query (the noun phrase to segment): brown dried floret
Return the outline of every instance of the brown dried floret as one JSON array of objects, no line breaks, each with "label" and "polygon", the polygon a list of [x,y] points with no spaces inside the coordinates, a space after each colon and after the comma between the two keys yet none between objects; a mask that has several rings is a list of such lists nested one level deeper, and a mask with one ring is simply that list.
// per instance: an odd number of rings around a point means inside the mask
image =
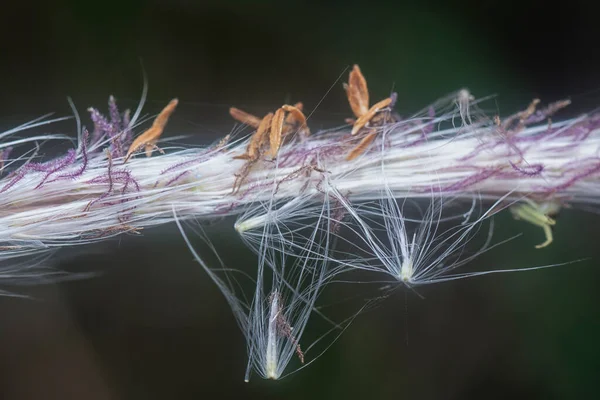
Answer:
[{"label": "brown dried floret", "polygon": [[250,139],[245,153],[240,155],[234,156],[234,158],[248,161],[237,174],[233,189],[233,193],[237,192],[255,164],[265,155],[271,158],[275,158],[282,144],[292,132],[298,132],[304,136],[308,136],[310,133],[306,123],[306,118],[302,112],[303,104],[297,102],[294,106],[285,104],[274,113],[269,113],[261,120],[254,116],[234,107],[230,108],[230,114],[237,120],[256,128]]},{"label": "brown dried floret", "polygon": [[[274,158],[285,139],[293,132],[298,132],[304,136],[308,136],[310,132],[306,123],[306,118],[302,112],[302,103],[296,103],[294,106],[285,104],[274,113],[269,113],[266,117],[261,120],[243,111],[232,107],[230,112],[237,120],[248,124],[252,126],[256,125],[257,130],[250,139],[246,153],[233,157],[237,159],[252,160],[257,161],[263,154],[262,148],[269,146],[268,156]],[[259,120],[256,124],[254,119]]]},{"label": "brown dried floret", "polygon": [[261,151],[263,146],[268,142],[269,138],[268,133],[274,113],[269,113],[261,120],[257,128],[256,132],[252,135],[248,144],[247,150],[245,154],[234,157],[234,159],[242,159],[247,160],[254,161],[258,160],[262,153]]},{"label": "brown dried floret", "polygon": [[353,128],[351,132],[352,135],[356,135],[365,125],[371,121],[378,112],[387,107],[392,103],[393,99],[390,97],[379,102],[374,105],[364,114],[357,119],[354,124]]},{"label": "brown dried floret", "polygon": [[366,81],[358,65],[354,65],[352,70],[349,75],[348,83],[343,86],[346,90],[350,106],[355,116],[358,118],[366,114],[369,108],[369,94]]},{"label": "brown dried floret", "polygon": [[270,149],[269,154],[270,157],[273,158],[277,155],[277,153],[281,145],[282,139],[283,127],[285,115],[285,111],[283,108],[279,108],[275,113],[272,119],[271,124],[269,140]]},{"label": "brown dried floret", "polygon": [[285,120],[286,126],[289,128],[286,134],[295,127],[300,134],[305,137],[310,135],[310,131],[307,125],[307,121],[305,116],[302,110],[302,103],[297,103],[293,106],[289,105],[283,105],[282,109],[286,111],[288,114]]},{"label": "brown dried floret", "polygon": [[348,154],[346,158],[349,161],[354,159],[361,154],[365,152],[369,145],[373,142],[377,135],[377,131],[372,131],[363,138],[358,145],[353,148]]},{"label": "brown dried floret", "polygon": [[[352,70],[349,75],[348,83],[344,85],[350,106],[356,118],[347,118],[346,122],[353,125],[351,135],[356,135],[368,126],[379,126],[393,121],[394,117],[389,115],[389,113],[380,113],[395,103],[395,94],[369,107],[369,95],[366,80],[363,75],[358,66],[354,65]],[[351,150],[346,159],[351,160],[363,153],[376,137],[376,131],[370,130],[357,146]]]},{"label": "brown dried floret", "polygon": [[253,167],[263,154],[265,146],[269,143],[269,130],[274,115],[273,113],[269,113],[261,120],[255,133],[250,138],[246,153],[234,157],[234,159],[239,159],[247,161],[242,168],[240,172],[236,174],[236,178],[233,186],[232,193],[237,193],[241,186]]},{"label": "brown dried floret", "polygon": [[131,155],[142,148],[145,148],[146,157],[149,157],[154,149],[156,149],[162,153],[164,152],[156,146],[157,142],[164,130],[170,116],[174,111],[178,103],[178,99],[174,98],[158,115],[153,122],[152,126],[133,141],[129,148],[124,160],[124,164],[131,156]]},{"label": "brown dried floret", "polygon": [[253,115],[243,111],[232,106],[229,111],[230,114],[233,118],[242,123],[250,126],[257,129],[260,124],[261,119]]}]

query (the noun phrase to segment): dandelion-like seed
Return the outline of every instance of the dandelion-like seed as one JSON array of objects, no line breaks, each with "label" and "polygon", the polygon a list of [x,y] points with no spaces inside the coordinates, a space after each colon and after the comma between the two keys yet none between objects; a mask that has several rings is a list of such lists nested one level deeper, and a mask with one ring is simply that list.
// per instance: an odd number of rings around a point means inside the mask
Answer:
[{"label": "dandelion-like seed", "polygon": [[[465,214],[446,218],[442,213],[450,200],[433,197],[424,215],[415,222],[417,226],[412,233],[408,227],[409,219],[403,213],[404,204],[400,202],[388,191],[379,202],[381,215],[374,218],[383,220],[381,224],[370,224],[367,219],[362,217],[359,212],[348,205],[348,212],[356,224],[374,261],[366,263],[357,263],[357,268],[384,273],[410,287],[441,282],[475,275],[480,272],[453,274],[455,270],[466,264],[490,248],[493,223],[489,226],[488,237],[478,250],[470,254],[466,251],[466,247],[472,240],[486,221],[491,220],[491,216],[506,198],[500,199],[477,217],[473,217],[478,199],[473,199],[473,207]],[[444,222],[456,220],[462,216],[463,221],[448,229],[443,228]],[[384,238],[379,238],[382,231]]]},{"label": "dandelion-like seed", "polygon": [[[253,370],[265,379],[278,379],[305,366],[305,351],[300,343],[309,320],[315,317],[329,319],[318,311],[315,303],[327,283],[338,272],[329,257],[334,247],[332,235],[334,221],[331,214],[331,199],[335,197],[335,191],[329,192],[330,184],[325,177],[319,184],[322,191],[323,200],[320,210],[309,216],[312,221],[305,224],[289,217],[290,205],[272,201],[257,208],[265,213],[260,217],[262,223],[254,228],[241,231],[242,237],[258,255],[258,264],[256,289],[248,321],[248,328],[246,332],[249,359],[246,381]],[[293,371],[285,372],[295,355],[301,365]],[[251,213],[241,217],[236,226],[249,226],[245,222],[246,218],[258,218]],[[295,199],[289,201],[294,204]],[[285,209],[284,214],[279,211]]]}]

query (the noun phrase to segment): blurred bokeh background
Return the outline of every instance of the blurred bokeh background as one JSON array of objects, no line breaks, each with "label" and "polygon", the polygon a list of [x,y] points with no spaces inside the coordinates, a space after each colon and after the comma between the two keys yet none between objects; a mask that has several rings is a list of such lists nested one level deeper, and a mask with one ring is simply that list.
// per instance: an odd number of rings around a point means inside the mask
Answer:
[{"label": "blurred bokeh background", "polygon": [[[143,237],[130,237],[60,254],[60,267],[70,271],[104,271],[94,279],[11,289],[32,295],[35,299],[0,298],[0,397],[6,399],[195,399],[207,398],[374,399],[489,399],[515,397],[534,399],[586,398],[600,392],[596,383],[600,372],[599,215],[578,210],[563,210],[555,231],[555,244],[540,251],[532,247],[541,241],[541,231],[506,216],[499,218],[499,233],[524,232],[524,236],[497,251],[480,257],[473,268],[534,266],[591,257],[589,261],[532,273],[497,275],[433,286],[419,291],[423,298],[401,291],[359,318],[321,358],[302,371],[280,382],[243,381],[246,358],[244,341],[221,294],[194,261],[173,225],[144,232]],[[65,97],[71,96],[82,114],[89,105],[102,109],[112,93],[123,107],[135,107],[142,89],[142,64],[150,82],[146,112],[157,113],[172,96],[181,100],[166,135],[191,134],[195,143],[207,143],[229,132],[233,125],[227,111],[231,104],[261,115],[285,102],[301,100],[313,113],[311,129],[338,125],[349,112],[342,88],[350,64],[359,63],[375,98],[397,90],[399,113],[407,115],[450,91],[467,86],[476,97],[497,94],[492,110],[507,114],[525,106],[534,96],[548,102],[570,97],[574,104],[561,115],[570,116],[600,106],[600,30],[592,2],[575,0],[552,5],[546,1],[422,1],[418,2],[334,1],[264,1],[106,0],[98,2],[64,0],[43,2],[9,2],[0,14],[0,130],[52,111],[62,116],[71,113]],[[235,235],[229,219],[208,228],[212,238],[234,268],[255,268],[256,260]],[[57,132],[74,132],[74,122],[49,128]]]}]

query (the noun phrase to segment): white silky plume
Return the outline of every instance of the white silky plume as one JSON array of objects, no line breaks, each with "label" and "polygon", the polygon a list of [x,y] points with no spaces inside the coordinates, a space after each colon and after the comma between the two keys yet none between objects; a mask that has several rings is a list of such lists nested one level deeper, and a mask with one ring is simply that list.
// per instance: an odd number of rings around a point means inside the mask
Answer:
[{"label": "white silky plume", "polygon": [[[0,260],[11,253],[84,244],[128,232],[172,222],[172,206],[176,207],[180,218],[208,219],[245,212],[255,204],[266,201],[302,198],[307,207],[321,198],[319,184],[326,174],[328,180],[335,183],[336,190],[354,201],[380,199],[384,184],[395,197],[430,197],[433,187],[441,194],[471,199],[474,192],[483,198],[498,199],[510,192],[516,196],[549,196],[575,203],[598,203],[600,188],[598,182],[600,133],[598,117],[589,114],[567,121],[525,127],[508,140],[497,133],[497,126],[487,122],[452,126],[451,122],[466,112],[463,106],[436,117],[422,115],[377,128],[382,134],[363,155],[351,161],[346,160],[346,153],[356,142],[346,128],[314,135],[305,140],[292,140],[282,146],[275,161],[260,161],[251,167],[237,192],[232,191],[237,174],[244,168],[245,161],[232,159],[245,151],[247,140],[235,140],[222,146],[215,145],[204,148],[163,147],[166,154],[149,157],[138,156],[123,164],[123,157],[108,158],[97,146],[83,152],[81,142],[76,146],[73,162],[57,167],[55,173],[33,168],[19,175],[28,161],[21,159],[2,160],[13,172],[3,174],[0,186]],[[239,232],[264,224],[261,215],[236,225]],[[11,139],[22,128],[0,134],[0,138],[13,145],[23,140]],[[43,135],[26,139],[30,142],[60,137]],[[386,166],[387,176],[384,181],[379,168],[383,162]]]},{"label": "white silky plume", "polygon": [[[110,119],[91,109],[95,128],[91,135],[78,123],[77,142],[64,156],[45,160],[37,143],[67,137],[43,134],[19,137],[22,132],[56,121],[40,119],[0,134],[0,279],[27,278],[31,269],[57,249],[87,244],[175,221],[196,260],[223,293],[246,340],[248,360],[245,380],[256,374],[267,379],[280,379],[312,363],[321,353],[315,345],[338,337],[349,323],[334,323],[318,304],[319,297],[335,276],[360,269],[383,274],[409,287],[496,272],[505,272],[509,269],[471,272],[462,272],[458,269],[491,247],[491,226],[485,243],[471,254],[465,249],[483,224],[491,221],[493,214],[511,205],[528,202],[514,214],[543,228],[548,237],[544,245],[551,243],[551,225],[556,222],[547,214],[565,204],[595,206],[600,202],[600,115],[593,113],[565,121],[549,123],[548,117],[566,103],[535,112],[536,100],[527,110],[502,120],[485,117],[470,93],[464,90],[442,99],[410,118],[381,119],[381,125],[347,126],[314,134],[285,137],[274,158],[263,156],[249,160],[237,159],[246,153],[251,139],[233,137],[203,148],[158,144],[164,154],[124,156],[142,107],[130,119],[128,111],[120,115],[113,98],[109,99]],[[209,220],[224,216],[239,216],[234,227],[258,258],[256,267],[243,271],[226,268],[217,255],[217,267],[208,265],[194,247],[182,224],[188,220]],[[430,201],[428,209],[417,219],[407,219],[405,206],[412,200]],[[448,217],[444,214],[450,204],[472,205],[468,212]],[[328,327],[310,338],[307,327],[317,318]],[[452,229],[442,229],[441,224],[459,216],[464,220]],[[12,147],[31,145],[15,159],[10,156]],[[375,137],[368,147],[356,151],[358,142]],[[356,239],[346,239],[340,229],[353,234]],[[553,207],[536,209],[538,202]]]}]

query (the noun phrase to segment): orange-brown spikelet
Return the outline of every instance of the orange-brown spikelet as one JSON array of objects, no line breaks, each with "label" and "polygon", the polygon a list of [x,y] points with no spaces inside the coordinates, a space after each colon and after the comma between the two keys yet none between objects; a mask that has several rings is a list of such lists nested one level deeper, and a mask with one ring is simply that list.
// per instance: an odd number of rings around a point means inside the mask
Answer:
[{"label": "orange-brown spikelet", "polygon": [[[369,95],[366,81],[358,65],[354,65],[352,70],[349,75],[348,83],[344,85],[350,106],[356,118],[354,119],[346,119],[347,122],[353,125],[350,135],[356,135],[369,125],[381,125],[394,120],[388,115],[383,115],[383,119],[377,114],[391,106],[394,100],[391,96],[378,102],[369,108]],[[376,131],[370,130],[368,134],[351,150],[346,159],[351,160],[364,152],[376,137]]]},{"label": "orange-brown spikelet", "polygon": [[279,149],[286,138],[293,132],[299,132],[304,138],[311,134],[306,122],[306,118],[302,112],[303,104],[297,102],[294,106],[285,104],[274,113],[270,113],[262,119],[262,120],[252,115],[234,107],[230,108],[230,113],[234,119],[256,128],[256,132],[251,137],[245,154],[234,156],[234,159],[239,159],[251,161],[257,161],[264,153],[263,147],[268,146],[268,152],[265,154],[272,158],[275,158]]},{"label": "orange-brown spikelet", "polygon": [[282,139],[283,127],[285,115],[285,111],[284,108],[279,108],[275,113],[271,123],[270,135],[269,140],[270,148],[269,155],[271,158],[275,158],[279,149],[281,145]]},{"label": "orange-brown spikelet", "polygon": [[293,106],[287,105],[283,105],[282,109],[286,111],[288,114],[285,120],[286,125],[292,128],[288,128],[284,134],[290,133],[288,132],[295,127],[299,127],[297,129],[301,136],[306,137],[310,135],[310,131],[307,125],[307,121],[305,116],[302,111],[303,105],[302,103],[297,103]]},{"label": "orange-brown spikelet", "polygon": [[233,186],[232,193],[234,194],[238,192],[241,186],[253,167],[263,154],[265,146],[269,141],[269,130],[271,126],[274,115],[273,113],[269,113],[261,120],[255,133],[251,137],[245,154],[232,157],[235,159],[247,160],[240,172],[236,174],[236,178]]},{"label": "orange-brown spikelet", "polygon": [[250,126],[257,128],[250,138],[245,153],[233,157],[234,159],[247,160],[246,164],[242,168],[240,172],[236,174],[236,178],[233,189],[233,193],[237,192],[252,168],[260,159],[266,155],[272,159],[276,157],[281,145],[289,134],[295,131],[300,133],[304,137],[308,136],[310,132],[306,123],[306,118],[302,112],[303,103],[297,103],[293,106],[285,104],[274,112],[268,114],[262,119],[258,118],[234,107],[230,108],[230,115],[235,119]]},{"label": "orange-brown spikelet", "polygon": [[176,98],[169,102],[169,103],[158,115],[155,119],[151,127],[135,139],[130,146],[124,160],[124,164],[131,156],[131,155],[142,148],[145,148],[146,157],[149,157],[154,149],[156,149],[162,153],[162,150],[156,146],[157,142],[164,130],[169,118],[174,111],[178,103],[178,99]]},{"label": "orange-brown spikelet", "polygon": [[236,120],[242,123],[250,126],[257,129],[260,124],[261,119],[251,114],[245,112],[241,110],[234,107],[231,107],[229,111],[230,115]]},{"label": "orange-brown spikelet", "polygon": [[371,121],[376,114],[383,109],[389,106],[392,102],[392,98],[387,98],[382,100],[374,105],[364,114],[358,118],[355,122],[351,132],[352,135],[356,135],[369,121]]},{"label": "orange-brown spikelet", "polygon": [[367,113],[369,106],[369,94],[366,81],[358,65],[354,65],[352,70],[349,75],[348,83],[343,86],[346,90],[350,106],[356,118],[359,118]]},{"label": "orange-brown spikelet", "polygon": [[373,142],[377,135],[377,131],[372,131],[363,138],[358,145],[351,150],[346,157],[346,160],[350,161],[354,159],[366,151],[370,144]]},{"label": "orange-brown spikelet", "polygon": [[262,149],[264,145],[268,142],[269,138],[269,130],[273,117],[273,113],[269,113],[261,120],[259,124],[255,133],[251,137],[249,141],[246,153],[238,156],[235,156],[234,159],[248,160],[253,162],[258,160],[262,153]]}]

